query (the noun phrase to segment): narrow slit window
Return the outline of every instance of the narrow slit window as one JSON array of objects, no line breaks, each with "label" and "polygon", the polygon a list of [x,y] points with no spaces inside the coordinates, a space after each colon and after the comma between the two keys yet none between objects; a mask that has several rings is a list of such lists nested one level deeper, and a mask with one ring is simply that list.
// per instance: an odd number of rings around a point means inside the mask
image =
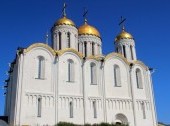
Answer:
[{"label": "narrow slit window", "polygon": [[73,60],[69,59],[68,62],[68,82],[73,82],[74,80],[74,73],[75,75],[74,70],[75,72],[74,68],[74,64]]},{"label": "narrow slit window", "polygon": [[145,106],[144,102],[141,103],[143,115],[143,119],[147,119],[146,118]]},{"label": "narrow slit window", "polygon": [[59,50],[61,50],[61,32],[59,32]]},{"label": "narrow slit window", "polygon": [[126,49],[125,45],[123,45],[123,50],[124,56],[126,59]]},{"label": "narrow slit window", "polygon": [[97,118],[97,109],[96,106],[97,108],[96,102],[97,101],[93,101],[93,110],[94,118]]},{"label": "narrow slit window", "polygon": [[96,64],[95,63],[91,63],[90,67],[91,73],[91,84],[97,84],[97,75],[96,77],[97,73],[96,68]]},{"label": "narrow slit window", "polygon": [[141,70],[140,69],[136,69],[136,78],[137,88],[142,89],[143,87],[142,81],[142,77]]},{"label": "narrow slit window", "polygon": [[85,41],[84,46],[84,52],[86,58],[87,55],[87,43]]},{"label": "narrow slit window", "polygon": [[67,47],[70,48],[71,47],[70,34],[68,31],[67,36],[67,40],[68,44],[67,42]]},{"label": "narrow slit window", "polygon": [[94,43],[92,43],[92,55],[94,55]]},{"label": "narrow slit window", "polygon": [[70,112],[70,118],[73,118],[73,102],[70,102],[69,106]]},{"label": "narrow slit window", "polygon": [[120,69],[118,65],[114,65],[114,81],[115,85],[114,83],[115,87],[121,87],[121,82]]},{"label": "narrow slit window", "polygon": [[42,98],[38,98],[38,103],[37,107],[38,107],[37,117],[41,117],[42,112],[41,108],[42,110]]},{"label": "narrow slit window", "polygon": [[38,56],[38,68],[37,75],[38,73],[37,78],[38,79],[44,79],[45,77],[45,61],[44,57],[40,56]]}]

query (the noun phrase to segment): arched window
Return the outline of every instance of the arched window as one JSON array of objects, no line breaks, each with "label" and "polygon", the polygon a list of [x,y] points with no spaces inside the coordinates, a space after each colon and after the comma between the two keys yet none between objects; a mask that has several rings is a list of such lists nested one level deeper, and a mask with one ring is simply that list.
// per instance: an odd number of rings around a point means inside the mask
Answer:
[{"label": "arched window", "polygon": [[70,38],[70,33],[68,31],[67,36],[67,47],[70,48],[71,47]]},{"label": "arched window", "polygon": [[72,100],[69,104],[69,106],[70,112],[69,110],[70,114],[70,118],[73,118],[73,103]]},{"label": "arched window", "polygon": [[115,87],[120,87],[121,86],[121,82],[120,69],[118,65],[114,65],[114,81],[115,85],[114,83]]},{"label": "arched window", "polygon": [[141,88],[143,88],[142,79],[142,74],[140,69],[136,69],[136,78],[137,88],[143,89]]},{"label": "arched window", "polygon": [[126,49],[125,45],[123,45],[123,50],[124,56],[126,59]]},{"label": "arched window", "polygon": [[86,58],[87,55],[87,42],[85,42],[84,45],[84,54]]},{"label": "arched window", "polygon": [[133,54],[133,49],[132,45],[130,45],[131,57],[132,61],[134,59]]},{"label": "arched window", "polygon": [[61,32],[57,33],[59,34],[59,50],[61,50]]},{"label": "arched window", "polygon": [[78,43],[78,52],[81,50],[79,49],[80,47],[80,43]]},{"label": "arched window", "polygon": [[91,77],[91,84],[97,84],[97,73],[96,64],[95,63],[91,63],[90,65]]},{"label": "arched window", "polygon": [[97,101],[93,101],[93,110],[94,118],[97,118],[97,109],[96,106],[97,108],[96,102]]},{"label": "arched window", "polygon": [[74,64],[73,60],[69,59],[68,62],[68,82],[73,82],[74,80],[74,73],[75,75],[74,70]]},{"label": "arched window", "polygon": [[37,113],[37,117],[41,117],[41,113],[42,103],[42,98],[38,98],[38,103],[37,108],[38,106],[37,110],[38,109]]},{"label": "arched window", "polygon": [[94,43],[92,43],[92,55],[94,55]]},{"label": "arched window", "polygon": [[38,56],[38,68],[37,75],[38,73],[37,78],[38,79],[44,79],[45,77],[45,60],[43,56]]}]

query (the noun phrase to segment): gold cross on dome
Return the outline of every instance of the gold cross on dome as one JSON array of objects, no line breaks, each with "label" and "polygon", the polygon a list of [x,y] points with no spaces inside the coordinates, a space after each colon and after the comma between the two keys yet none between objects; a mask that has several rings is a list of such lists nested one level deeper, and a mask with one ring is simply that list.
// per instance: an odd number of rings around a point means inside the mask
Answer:
[{"label": "gold cross on dome", "polygon": [[84,13],[83,14],[85,24],[86,22],[87,24],[87,17],[88,11],[85,7],[84,9]]},{"label": "gold cross on dome", "polygon": [[62,11],[63,16],[66,17],[66,7],[67,7],[66,3],[64,3]]},{"label": "gold cross on dome", "polygon": [[122,27],[122,30],[126,29],[124,28],[124,24],[126,20],[126,18],[123,18],[121,15],[121,19],[119,25],[120,26]]}]

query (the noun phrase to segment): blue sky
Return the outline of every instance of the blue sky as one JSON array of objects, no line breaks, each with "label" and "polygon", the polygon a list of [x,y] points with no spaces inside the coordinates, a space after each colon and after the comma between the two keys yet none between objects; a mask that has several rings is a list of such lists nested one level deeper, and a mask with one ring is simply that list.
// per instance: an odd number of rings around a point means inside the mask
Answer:
[{"label": "blue sky", "polygon": [[[65,0],[68,6],[67,10],[67,14],[69,18],[73,20],[78,28],[83,22],[83,18],[82,16],[84,7],[87,7],[89,11],[88,16],[88,20],[89,24],[95,26],[99,31],[102,37],[103,43],[103,53],[106,54],[114,50],[114,46],[113,42],[116,35],[120,32],[120,28],[118,24],[120,20],[120,16],[123,16],[127,18],[125,25],[127,31],[131,33],[134,37],[136,42],[137,57],[147,65],[156,69],[156,71],[153,75],[153,80],[156,103],[158,119],[160,122],[170,123],[170,108],[169,110],[170,102],[169,98],[170,82],[170,74],[168,74],[170,71],[170,26],[170,1],[168,0],[108,0]],[[61,17],[61,11],[63,4],[64,0],[0,0],[0,44],[1,42],[0,48],[1,52],[0,57],[1,66],[0,64],[0,86],[4,85],[3,81],[8,77],[5,74],[8,69],[8,63],[14,59],[16,52],[17,46],[23,47],[27,47],[35,42],[41,42],[45,41],[45,35],[48,29],[50,33],[50,29],[57,19]],[[4,102],[4,98],[3,94],[4,90],[0,89],[0,114],[3,115]]]}]

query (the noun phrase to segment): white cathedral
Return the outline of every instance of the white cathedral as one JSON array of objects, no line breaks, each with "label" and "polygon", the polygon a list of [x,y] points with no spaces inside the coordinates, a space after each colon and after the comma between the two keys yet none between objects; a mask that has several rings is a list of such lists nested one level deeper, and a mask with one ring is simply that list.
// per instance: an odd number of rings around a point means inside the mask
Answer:
[{"label": "white cathedral", "polygon": [[114,39],[115,51],[109,54],[105,55],[102,54],[102,39],[98,30],[92,26],[85,20],[83,25],[77,28],[74,22],[68,18],[64,12],[62,18],[56,21],[51,30],[52,40],[52,46],[39,42],[33,44],[26,48],[18,48],[15,60],[11,64],[9,72],[9,79],[6,80],[7,86],[5,109],[5,114],[8,118],[8,124],[11,126],[51,126],[56,124],[59,122],[70,122],[76,124],[82,125],[87,123],[90,124],[105,122],[109,123],[126,124],[130,126],[157,126],[156,112],[155,107],[152,83],[151,72],[149,67],[137,59],[135,47],[134,37],[123,28],[119,35]]}]

